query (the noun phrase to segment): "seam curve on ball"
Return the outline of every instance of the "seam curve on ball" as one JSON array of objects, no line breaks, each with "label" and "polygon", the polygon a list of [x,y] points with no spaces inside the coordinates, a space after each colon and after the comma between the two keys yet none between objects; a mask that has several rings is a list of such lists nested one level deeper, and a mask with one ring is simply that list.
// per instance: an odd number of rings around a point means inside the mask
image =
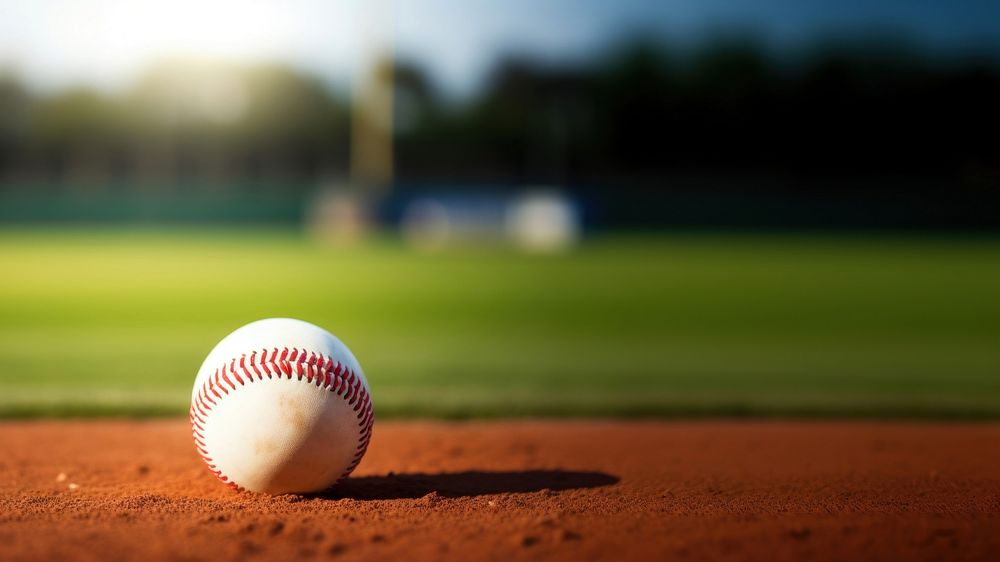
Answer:
[{"label": "seam curve on ball", "polygon": [[347,366],[331,357],[302,349],[285,347],[282,351],[275,348],[252,352],[249,357],[245,354],[221,365],[202,384],[192,401],[190,418],[196,450],[213,474],[233,489],[243,490],[242,486],[234,482],[216,466],[205,444],[205,426],[212,410],[226,396],[247,385],[271,379],[303,380],[330,391],[343,399],[357,414],[359,434],[355,452],[350,464],[331,486],[343,480],[357,467],[365,453],[371,437],[374,418],[373,407],[369,393],[358,375]]}]

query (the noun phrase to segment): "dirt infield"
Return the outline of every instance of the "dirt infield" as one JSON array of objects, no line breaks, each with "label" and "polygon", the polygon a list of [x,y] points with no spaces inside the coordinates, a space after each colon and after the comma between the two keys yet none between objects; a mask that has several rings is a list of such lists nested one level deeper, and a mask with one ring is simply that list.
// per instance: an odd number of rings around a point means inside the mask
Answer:
[{"label": "dirt infield", "polygon": [[195,454],[184,420],[171,421],[19,422],[0,424],[0,560],[186,560],[401,559],[411,562],[442,559],[651,560],[995,560],[1000,549],[1000,425],[783,422],[379,422],[367,457],[352,478],[327,495],[270,497],[234,492],[214,479]]}]

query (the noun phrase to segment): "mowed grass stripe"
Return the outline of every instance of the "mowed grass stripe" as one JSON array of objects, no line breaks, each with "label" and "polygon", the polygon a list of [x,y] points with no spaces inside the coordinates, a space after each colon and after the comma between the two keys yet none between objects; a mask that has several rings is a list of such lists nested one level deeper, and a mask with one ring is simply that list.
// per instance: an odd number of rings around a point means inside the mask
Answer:
[{"label": "mowed grass stripe", "polygon": [[725,415],[1000,416],[1000,241],[988,238],[872,237],[786,235],[651,235],[596,238],[565,256],[529,256],[498,248],[456,250],[432,255],[414,253],[388,237],[351,248],[327,248],[292,231],[265,231],[46,230],[0,230],[0,416],[184,413],[194,374],[213,343],[242,323],[268,316],[297,316],[328,328],[347,342],[363,362],[380,414],[461,417],[517,415]]}]

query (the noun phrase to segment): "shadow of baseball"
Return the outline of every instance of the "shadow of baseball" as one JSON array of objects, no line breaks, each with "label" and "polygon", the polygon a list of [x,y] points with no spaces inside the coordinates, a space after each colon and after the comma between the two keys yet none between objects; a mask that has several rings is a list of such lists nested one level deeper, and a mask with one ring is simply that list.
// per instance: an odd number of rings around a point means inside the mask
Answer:
[{"label": "shadow of baseball", "polygon": [[508,493],[527,493],[545,490],[557,491],[606,486],[617,483],[620,478],[606,473],[556,470],[501,471],[500,472],[478,471],[427,474],[421,473],[393,474],[382,476],[366,476],[349,478],[330,490],[317,496],[330,499],[342,499],[346,498],[364,500],[409,499],[421,498],[432,493],[449,498]]}]

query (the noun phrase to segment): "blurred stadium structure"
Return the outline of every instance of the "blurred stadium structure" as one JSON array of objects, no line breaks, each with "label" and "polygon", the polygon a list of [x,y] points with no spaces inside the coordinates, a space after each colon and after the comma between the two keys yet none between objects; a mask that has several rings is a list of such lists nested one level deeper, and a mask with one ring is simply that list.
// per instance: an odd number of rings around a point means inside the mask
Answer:
[{"label": "blurred stadium structure", "polygon": [[[993,132],[1000,128],[1000,48],[985,44],[947,51],[892,32],[891,19],[868,22],[884,32],[828,34],[776,49],[765,33],[733,26],[733,33],[704,33],[698,41],[679,42],[665,33],[620,30],[587,56],[553,58],[515,50],[495,61],[478,88],[467,95],[451,95],[420,62],[419,54],[392,45],[393,7],[384,1],[360,16],[359,64],[351,87],[286,62],[188,58],[153,59],[134,81],[119,89],[82,85],[45,90],[30,86],[18,75],[17,61],[0,75],[0,219],[4,222],[258,222],[341,221],[332,231],[362,233],[369,219],[402,223],[433,238],[435,215],[459,235],[472,198],[480,194],[482,226],[501,237],[510,224],[489,218],[537,185],[554,186],[562,208],[550,211],[569,225],[561,237],[572,240],[576,225],[637,228],[686,227],[889,227],[991,229],[1000,226],[1000,148]],[[306,217],[306,203],[325,202]]]}]

